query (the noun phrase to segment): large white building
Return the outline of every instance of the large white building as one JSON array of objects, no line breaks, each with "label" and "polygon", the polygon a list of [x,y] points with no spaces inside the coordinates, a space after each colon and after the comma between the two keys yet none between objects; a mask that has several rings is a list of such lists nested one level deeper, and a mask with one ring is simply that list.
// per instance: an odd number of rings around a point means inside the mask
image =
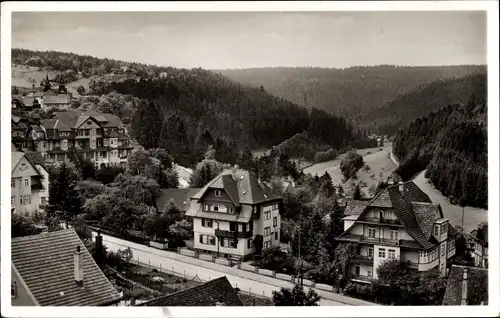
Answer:
[{"label": "large white building", "polygon": [[351,242],[357,244],[357,254],[352,261],[351,273],[355,281],[368,282],[377,277],[377,268],[385,261],[389,259],[399,259],[410,262],[411,266],[419,271],[426,271],[437,267],[444,277],[447,273],[448,261],[455,253],[455,240],[458,232],[443,215],[440,205],[432,203],[429,197],[412,182],[408,182],[397,185],[391,185],[382,191],[369,201],[350,201],[346,208],[344,220],[344,232],[336,239],[341,242]]},{"label": "large white building", "polygon": [[280,244],[280,211],[282,204],[282,198],[274,193],[270,188],[258,180],[255,175],[245,170],[235,169],[226,170],[212,180],[196,194],[191,197],[191,203],[186,215],[193,217],[194,247],[198,252],[243,260],[247,259],[257,251],[253,241],[256,237],[261,236],[263,249]]}]

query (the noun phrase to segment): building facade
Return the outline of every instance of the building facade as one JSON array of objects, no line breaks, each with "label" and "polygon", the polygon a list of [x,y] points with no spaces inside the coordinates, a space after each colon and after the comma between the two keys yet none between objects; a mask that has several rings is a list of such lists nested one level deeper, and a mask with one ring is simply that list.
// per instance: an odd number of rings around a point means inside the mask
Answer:
[{"label": "building facade", "polygon": [[206,253],[222,257],[244,260],[249,258],[257,251],[254,241],[258,236],[262,241],[262,248],[266,248],[280,244],[280,209],[282,209],[282,198],[274,193],[269,187],[258,180],[254,174],[244,170],[234,168],[223,172],[211,181],[195,195],[191,197],[191,203],[185,215],[193,218],[194,248],[201,253]]},{"label": "building facade", "polygon": [[33,151],[41,153],[46,164],[52,164],[67,160],[69,154],[73,151],[94,162],[97,168],[108,166],[117,166],[126,167],[127,159],[133,148],[130,143],[130,139],[122,122],[117,116],[110,114],[103,114],[95,112],[66,111],[54,113],[55,118],[42,120],[40,125],[31,125],[27,128],[22,125],[25,136],[19,136],[21,129],[13,130],[13,141],[17,147],[25,151]]},{"label": "building facade", "polygon": [[11,152],[11,207],[15,212],[22,213],[32,213],[40,208],[42,201],[40,194],[47,190],[44,185],[44,175],[29,158],[25,153],[19,152]]},{"label": "building facade", "polygon": [[344,231],[336,240],[349,243],[357,243],[356,255],[352,261],[351,273],[354,281],[369,282],[377,277],[377,268],[387,260],[398,259],[410,262],[411,267],[419,271],[426,271],[437,267],[443,277],[447,274],[448,261],[455,253],[455,239],[459,232],[443,216],[441,208],[438,204],[433,204],[427,195],[423,192],[412,182],[389,186],[378,194],[370,201],[350,201],[346,208],[344,222]]},{"label": "building facade", "polygon": [[479,267],[488,268],[488,224],[482,224],[478,229],[471,231],[468,238],[469,244],[469,248],[472,256],[474,260],[475,266]]}]

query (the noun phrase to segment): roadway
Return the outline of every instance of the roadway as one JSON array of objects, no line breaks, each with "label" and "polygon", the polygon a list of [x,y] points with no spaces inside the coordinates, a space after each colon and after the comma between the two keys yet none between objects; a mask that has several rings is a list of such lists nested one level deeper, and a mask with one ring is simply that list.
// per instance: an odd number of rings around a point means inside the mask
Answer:
[{"label": "roadway", "polygon": [[[281,287],[289,288],[293,288],[293,284],[290,282],[237,269],[236,267],[230,267],[178,254],[174,252],[165,251],[106,235],[101,234],[103,237],[103,242],[109,251],[115,251],[129,247],[133,253],[133,262],[137,262],[163,268],[167,272],[172,270],[177,273],[185,274],[189,279],[197,275],[203,282],[223,276],[226,276],[233,286],[240,288],[240,290],[266,296],[271,297],[273,291],[279,291]],[[314,289],[321,297],[320,306],[356,306],[377,305],[368,302],[321,290]],[[97,234],[93,232],[93,237]],[[310,287],[305,287],[307,291]]]}]

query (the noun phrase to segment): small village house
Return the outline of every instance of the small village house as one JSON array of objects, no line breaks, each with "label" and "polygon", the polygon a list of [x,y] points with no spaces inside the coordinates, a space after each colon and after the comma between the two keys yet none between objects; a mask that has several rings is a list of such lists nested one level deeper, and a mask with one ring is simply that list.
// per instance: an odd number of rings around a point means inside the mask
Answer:
[{"label": "small village house", "polygon": [[11,206],[17,213],[31,213],[40,208],[40,205],[45,204],[48,199],[48,172],[40,165],[32,161],[31,156],[24,153],[15,151],[17,152],[11,152]]}]

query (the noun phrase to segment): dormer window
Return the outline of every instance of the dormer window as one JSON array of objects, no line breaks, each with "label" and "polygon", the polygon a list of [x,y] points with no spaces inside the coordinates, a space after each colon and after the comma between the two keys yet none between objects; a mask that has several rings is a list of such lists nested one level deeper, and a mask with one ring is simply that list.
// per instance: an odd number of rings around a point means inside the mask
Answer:
[{"label": "dormer window", "polygon": [[222,195],[222,191],[220,190],[215,190],[215,196],[217,197],[221,197]]},{"label": "dormer window", "polygon": [[438,237],[439,235],[439,227],[440,227],[439,225],[435,225],[434,228],[434,236]]},{"label": "dormer window", "polygon": [[447,223],[446,223],[442,225],[441,229],[441,233],[442,235],[446,233],[447,233]]}]

